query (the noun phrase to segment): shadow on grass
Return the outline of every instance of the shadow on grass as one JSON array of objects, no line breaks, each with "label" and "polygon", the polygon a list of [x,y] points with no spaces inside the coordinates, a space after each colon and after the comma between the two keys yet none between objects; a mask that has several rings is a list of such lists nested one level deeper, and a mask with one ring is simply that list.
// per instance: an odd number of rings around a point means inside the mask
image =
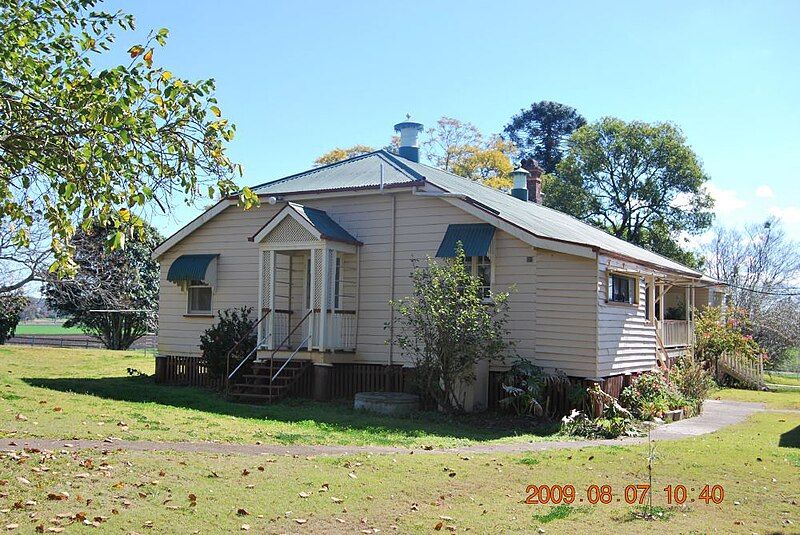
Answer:
[{"label": "shadow on grass", "polygon": [[345,432],[357,430],[375,435],[376,439],[387,433],[400,434],[410,438],[432,435],[477,441],[484,441],[527,434],[539,436],[550,436],[557,432],[558,424],[537,422],[530,419],[490,413],[448,416],[435,412],[420,412],[404,418],[376,415],[353,410],[351,402],[342,401],[325,403],[293,398],[271,405],[248,405],[229,402],[220,395],[206,389],[191,387],[180,387],[156,384],[151,376],[138,377],[72,378],[22,378],[24,382],[32,386],[59,391],[91,395],[106,399],[131,402],[150,403],[261,421],[265,419],[289,423],[312,421],[333,431]]},{"label": "shadow on grass", "polygon": [[781,447],[794,448],[800,448],[800,425],[791,430],[781,434],[778,445]]}]

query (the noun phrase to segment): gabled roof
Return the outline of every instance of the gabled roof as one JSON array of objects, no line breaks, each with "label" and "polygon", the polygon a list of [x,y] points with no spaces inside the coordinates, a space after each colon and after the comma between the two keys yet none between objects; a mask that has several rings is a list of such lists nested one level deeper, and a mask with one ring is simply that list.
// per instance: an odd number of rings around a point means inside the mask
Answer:
[{"label": "gabled roof", "polygon": [[288,202],[286,206],[276,214],[253,236],[248,239],[259,243],[287,217],[292,217],[312,234],[317,239],[337,241],[355,245],[362,245],[362,243],[351,235],[328,215],[325,211],[308,207],[294,202]]},{"label": "gabled roof", "polygon": [[699,278],[702,274],[684,265],[615,237],[597,228],[587,224],[571,216],[536,203],[523,201],[501,191],[447,172],[419,163],[403,160],[415,173],[424,177],[427,183],[432,184],[447,192],[462,194],[477,201],[494,211],[498,217],[535,235],[542,238],[588,246],[613,255],[618,255],[689,275]]},{"label": "gabled roof", "polygon": [[413,170],[403,163],[408,161],[397,158],[381,150],[362,155],[332,164],[316,168],[251,188],[257,195],[283,195],[293,193],[354,190],[380,187],[382,169],[384,187],[408,187],[422,183],[422,177],[417,175]]},{"label": "gabled roof", "polygon": [[[262,184],[252,188],[256,194],[263,196],[351,191],[431,185],[445,192],[459,196],[478,209],[481,217],[490,223],[500,221],[540,241],[561,242],[583,251],[587,248],[697,278],[703,276],[699,272],[660,255],[624,241],[568,215],[532,202],[522,201],[506,193],[448,172],[403,158],[383,150],[373,152]],[[218,205],[167,240],[154,251],[154,257],[158,257],[188,234],[227,207]]]}]

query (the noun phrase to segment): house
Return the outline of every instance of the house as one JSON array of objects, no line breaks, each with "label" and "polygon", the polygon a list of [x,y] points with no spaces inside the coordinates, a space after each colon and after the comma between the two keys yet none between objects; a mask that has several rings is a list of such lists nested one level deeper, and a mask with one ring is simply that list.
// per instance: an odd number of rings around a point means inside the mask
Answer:
[{"label": "house", "polygon": [[[385,325],[394,318],[389,301],[409,293],[412,259],[454,256],[455,242],[462,241],[473,273],[481,277],[487,289],[515,288],[510,297],[511,330],[519,355],[546,369],[560,370],[572,378],[600,382],[608,392],[618,392],[626,376],[647,370],[692,347],[692,310],[720,299],[720,285],[695,270],[621,240],[541,204],[541,170],[532,162],[514,172],[514,188],[509,194],[420,163],[417,139],[423,125],[408,120],[394,126],[401,136],[399,155],[380,150],[253,187],[262,202],[260,207],[243,212],[235,199],[223,199],[158,246],[153,254],[161,266],[158,352],[162,369],[173,359],[177,366],[199,366],[199,338],[219,310],[249,306],[258,314],[258,348],[248,374],[230,370],[237,392],[243,399],[272,400],[302,382],[320,398],[371,389],[392,388],[383,381],[410,361],[391,343]],[[479,366],[469,405],[477,410],[490,404],[490,377],[504,370],[505,363]]]}]

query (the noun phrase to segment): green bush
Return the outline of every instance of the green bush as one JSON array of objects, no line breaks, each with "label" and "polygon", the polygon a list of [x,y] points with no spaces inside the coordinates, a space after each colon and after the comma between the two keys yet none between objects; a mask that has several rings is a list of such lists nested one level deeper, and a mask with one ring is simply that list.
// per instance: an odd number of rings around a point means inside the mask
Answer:
[{"label": "green bush", "polygon": [[20,314],[28,303],[28,298],[18,294],[10,293],[0,295],[0,344],[4,344],[7,340],[15,335],[15,331],[20,319]]},{"label": "green bush", "polygon": [[690,407],[691,411],[685,411],[687,416],[699,413],[702,406],[702,402],[707,398],[710,390],[714,384],[713,378],[710,372],[706,370],[703,362],[689,358],[681,357],[673,366],[669,373],[669,378],[686,401],[686,408]]},{"label": "green bush", "polygon": [[218,312],[218,322],[203,333],[200,338],[200,346],[203,357],[206,361],[210,372],[217,377],[224,375],[227,369],[227,356],[231,351],[231,362],[235,363],[249,354],[257,345],[257,335],[254,327],[256,322],[251,319],[252,307],[243,307],[239,309],[228,309]]},{"label": "green bush", "polygon": [[544,413],[542,405],[547,379],[546,374],[538,367],[524,359],[519,359],[504,376],[502,387],[506,395],[500,402],[501,407],[513,410],[518,415],[531,415],[540,416]]},{"label": "green bush", "polygon": [[621,416],[604,416],[594,419],[589,418],[586,414],[580,411],[574,410],[569,416],[565,416],[562,420],[561,429],[561,433],[565,435],[589,438],[616,438],[623,435],[636,436],[639,434],[632,419]]},{"label": "green bush", "polygon": [[662,417],[665,412],[683,408],[688,403],[685,397],[668,379],[662,372],[658,371],[644,373],[633,379],[632,383],[621,392],[620,402],[639,418],[649,420],[658,417]]}]

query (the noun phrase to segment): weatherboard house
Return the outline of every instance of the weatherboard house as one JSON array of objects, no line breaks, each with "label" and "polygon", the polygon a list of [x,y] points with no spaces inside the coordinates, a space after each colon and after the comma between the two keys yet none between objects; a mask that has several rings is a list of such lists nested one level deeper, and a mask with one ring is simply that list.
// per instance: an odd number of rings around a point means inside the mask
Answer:
[{"label": "weatherboard house", "polygon": [[[157,377],[193,376],[192,383],[205,380],[199,346],[200,335],[215,322],[216,311],[249,306],[258,317],[258,347],[245,367],[228,369],[230,391],[243,400],[270,401],[294,391],[322,398],[347,396],[359,391],[401,388],[410,360],[392,344],[386,326],[394,317],[389,301],[409,294],[413,259],[454,256],[457,241],[463,244],[471,271],[481,278],[487,290],[515,288],[510,297],[510,333],[519,355],[544,368],[559,371],[574,379],[598,381],[607,392],[618,393],[627,376],[650,369],[692,347],[692,310],[721,299],[720,287],[696,270],[626,242],[541,204],[541,171],[533,162],[514,172],[514,188],[509,194],[420,163],[417,137],[423,125],[409,121],[394,125],[401,137],[399,155],[380,150],[262,184],[253,188],[262,201],[259,207],[244,212],[233,198],[222,200],[159,245],[152,254],[161,264]],[[508,365],[494,362],[477,366],[476,380],[468,392],[468,406],[476,410],[492,405],[499,375]]]}]

